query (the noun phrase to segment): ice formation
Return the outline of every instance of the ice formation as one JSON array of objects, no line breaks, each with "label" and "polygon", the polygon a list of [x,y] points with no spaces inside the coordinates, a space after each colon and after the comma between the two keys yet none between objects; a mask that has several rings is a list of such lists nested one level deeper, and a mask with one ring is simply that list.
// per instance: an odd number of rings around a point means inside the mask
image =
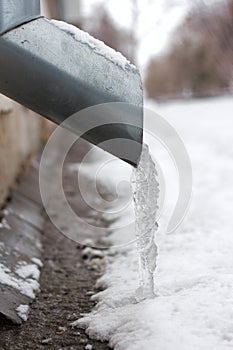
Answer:
[{"label": "ice formation", "polygon": [[158,208],[159,185],[157,181],[157,174],[155,165],[150,155],[148,145],[143,145],[142,155],[138,167],[133,170],[132,179],[132,185],[135,208],[135,226],[138,250],[139,254],[140,280],[140,287],[137,292],[137,298],[140,300],[146,298],[152,298],[155,296],[154,291],[154,274],[156,267],[157,251],[157,247],[154,240],[154,234],[158,227],[156,220],[156,215]]}]

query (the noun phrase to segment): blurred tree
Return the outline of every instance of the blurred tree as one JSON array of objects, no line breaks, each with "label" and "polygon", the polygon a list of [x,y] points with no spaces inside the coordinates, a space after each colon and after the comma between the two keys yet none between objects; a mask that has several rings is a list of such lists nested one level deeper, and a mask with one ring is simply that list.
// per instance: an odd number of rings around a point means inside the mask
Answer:
[{"label": "blurred tree", "polygon": [[[133,62],[132,51],[131,52],[132,42],[132,38],[130,32],[120,27],[116,24],[111,16],[107,10],[104,6],[99,6],[93,9],[93,13],[86,24],[85,29],[92,35],[96,38],[102,41],[107,45],[120,52],[132,62]],[[98,13],[98,16],[95,14]]]},{"label": "blurred tree", "polygon": [[41,0],[42,8],[46,8],[49,13],[51,18],[68,22],[78,27],[81,27],[82,1],[80,0]]},{"label": "blurred tree", "polygon": [[188,96],[208,96],[232,89],[233,69],[233,0],[226,0],[211,6],[204,5],[202,1],[195,5],[193,9],[179,28],[175,32],[172,38],[173,42],[172,47],[168,53],[162,57],[152,59],[147,69],[146,86],[149,97],[153,98],[168,97],[174,97],[183,95]]},{"label": "blurred tree", "polygon": [[131,54],[131,58],[134,63],[136,63],[138,50],[139,40],[137,34],[138,30],[139,32],[139,26],[140,12],[139,0],[129,0],[131,1],[132,13],[132,21],[131,25],[130,34]]},{"label": "blurred tree", "polygon": [[[129,18],[128,29],[123,29],[115,22],[107,9],[108,1],[103,1],[94,7],[92,12],[92,16],[85,21],[85,29],[91,34],[104,42],[108,45],[122,52],[132,63],[137,64],[137,59],[140,42],[153,30],[157,23],[153,23],[149,31],[144,29],[141,24],[142,17],[150,8],[153,7],[157,0],[126,0],[128,6],[130,4],[130,14]],[[181,0],[173,0],[173,5],[169,8],[171,8]],[[111,40],[108,39],[112,36]]]}]

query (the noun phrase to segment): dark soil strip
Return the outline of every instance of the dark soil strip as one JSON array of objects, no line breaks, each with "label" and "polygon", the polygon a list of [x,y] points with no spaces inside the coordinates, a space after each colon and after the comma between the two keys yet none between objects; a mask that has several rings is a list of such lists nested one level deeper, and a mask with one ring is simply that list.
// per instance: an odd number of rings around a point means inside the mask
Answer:
[{"label": "dark soil strip", "polygon": [[[84,330],[74,329],[70,326],[71,323],[81,317],[83,313],[90,312],[94,304],[90,299],[91,292],[93,292],[96,281],[101,273],[93,270],[85,264],[82,258],[82,252],[78,244],[70,240],[57,231],[48,218],[47,218],[43,236],[43,245],[44,249],[42,259],[44,264],[41,275],[41,291],[31,306],[28,321],[20,326],[16,326],[8,325],[5,319],[0,320],[0,350],[32,350],[41,349],[56,350],[63,349],[70,350],[85,349],[88,344],[92,345],[94,350],[101,350],[108,349],[108,344],[89,339]],[[83,148],[78,147],[78,152],[70,152],[68,161],[80,161],[81,155],[81,150],[85,154],[86,145],[84,143]],[[26,182],[24,187],[29,190],[30,183]],[[68,184],[72,179],[68,176]],[[33,189],[27,193],[33,193]]]},{"label": "dark soil strip", "polygon": [[72,329],[70,323],[78,319],[81,313],[89,312],[94,305],[87,293],[92,290],[99,275],[96,271],[90,270],[83,262],[80,249],[72,242],[58,233],[51,223],[47,222],[45,230],[44,241],[44,266],[41,277],[41,291],[36,300],[32,305],[28,321],[23,325],[18,327],[5,325],[0,327],[0,349],[8,350],[45,349],[53,350],[60,349],[74,350],[79,349],[85,349],[87,344],[93,345],[93,349],[101,350],[109,348],[106,344],[96,341],[90,340],[83,330]]}]

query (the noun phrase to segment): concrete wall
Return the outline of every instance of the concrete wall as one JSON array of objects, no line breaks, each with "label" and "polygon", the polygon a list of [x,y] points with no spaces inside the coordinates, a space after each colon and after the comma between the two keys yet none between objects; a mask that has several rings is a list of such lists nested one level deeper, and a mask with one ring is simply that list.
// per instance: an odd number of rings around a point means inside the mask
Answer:
[{"label": "concrete wall", "polygon": [[[38,150],[42,140],[44,140],[50,133],[52,127],[50,123],[36,114],[30,111],[0,94],[0,208],[1,208],[11,188],[14,186],[15,180],[21,169],[21,165],[25,159]],[[41,0],[42,8],[44,16],[51,17],[49,5],[52,0]]]},{"label": "concrete wall", "polygon": [[14,184],[16,178],[20,170],[20,167],[22,163],[29,155],[38,150],[40,144],[42,127],[41,117],[19,105],[2,95],[0,95],[0,207],[2,206],[7,195],[10,189]]}]

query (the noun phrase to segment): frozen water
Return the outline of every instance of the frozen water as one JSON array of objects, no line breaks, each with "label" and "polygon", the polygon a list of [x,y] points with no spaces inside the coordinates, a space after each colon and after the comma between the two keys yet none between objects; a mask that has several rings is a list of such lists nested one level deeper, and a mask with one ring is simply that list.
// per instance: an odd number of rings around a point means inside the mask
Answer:
[{"label": "frozen water", "polygon": [[132,180],[132,185],[135,208],[135,228],[137,240],[137,244],[139,255],[140,281],[140,287],[137,292],[137,298],[140,300],[146,298],[151,298],[155,296],[154,291],[154,274],[156,267],[157,251],[157,247],[154,240],[154,234],[158,227],[156,220],[156,215],[158,207],[159,185],[157,181],[157,174],[155,165],[150,155],[148,146],[144,144],[140,161],[138,167],[133,169]]}]

